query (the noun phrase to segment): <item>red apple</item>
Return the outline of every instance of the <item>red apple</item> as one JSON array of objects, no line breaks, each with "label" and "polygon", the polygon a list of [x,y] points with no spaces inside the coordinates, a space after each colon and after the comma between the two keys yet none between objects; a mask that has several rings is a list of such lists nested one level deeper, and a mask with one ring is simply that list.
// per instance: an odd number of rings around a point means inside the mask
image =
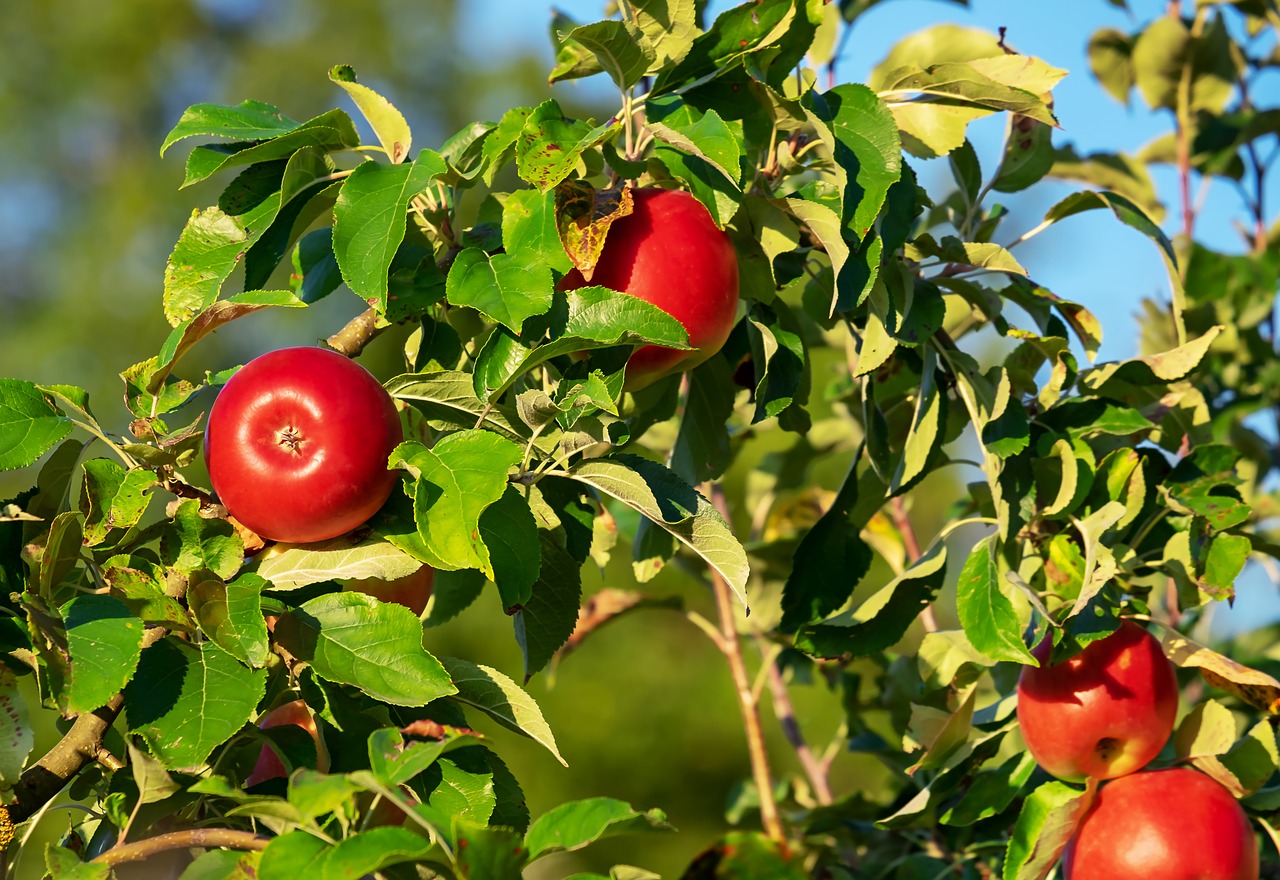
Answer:
[{"label": "red apple", "polygon": [[[329,755],[317,728],[314,717],[303,700],[295,700],[279,706],[266,714],[259,722],[259,728],[264,730],[283,725],[296,725],[310,734],[315,743],[317,756],[316,769],[326,773],[330,766]],[[264,745],[253,770],[245,780],[245,787],[250,787],[270,779],[287,777],[288,773],[280,757],[270,746]]]},{"label": "red apple", "polygon": [[634,392],[667,375],[693,368],[719,351],[735,323],[739,294],[738,267],[735,250],[728,236],[716,226],[706,208],[689,193],[675,190],[640,189],[633,191],[634,213],[613,222],[609,229],[603,250],[589,283],[575,268],[567,274],[561,285],[566,291],[593,284],[630,294],[659,307],[679,320],[688,332],[691,351],[649,345],[640,347],[628,361],[625,388]]},{"label": "red apple", "polygon": [[385,602],[403,605],[421,617],[433,589],[434,569],[426,564],[410,575],[389,581],[373,578],[352,579],[342,581],[343,590],[363,593]]},{"label": "red apple", "polygon": [[1173,730],[1178,702],[1178,689],[1172,665],[1166,658],[1158,641],[1133,621],[1124,621],[1114,634],[1092,643],[1071,659],[1047,666],[1052,641],[1047,638],[1033,651],[1041,666],[1023,668],[1018,685],[1017,714],[1026,745],[1040,767],[1066,781],[1087,778],[1109,779],[1134,772],[1147,764],[1160,752]]},{"label": "red apple", "polygon": [[387,466],[389,454],[404,437],[394,402],[370,372],[332,350],[305,347],[276,350],[248,362],[222,389],[211,410],[205,435],[205,454],[212,486],[231,516],[264,538],[291,543],[310,543],[333,538],[361,525],[384,504],[398,477]]},{"label": "red apple", "polygon": [[1103,786],[1064,855],[1065,880],[1128,880],[1145,877],[1161,880],[1258,880],[1260,854],[1246,814],[1228,790],[1208,776],[1190,769],[1179,768],[1137,773],[1113,781]]}]

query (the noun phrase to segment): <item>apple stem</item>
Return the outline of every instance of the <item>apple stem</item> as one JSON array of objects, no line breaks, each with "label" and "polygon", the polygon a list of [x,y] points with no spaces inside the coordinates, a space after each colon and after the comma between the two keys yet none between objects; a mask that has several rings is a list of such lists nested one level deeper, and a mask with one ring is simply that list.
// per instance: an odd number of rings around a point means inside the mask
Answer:
[{"label": "apple stem", "polygon": [[136,861],[141,861],[162,852],[180,849],[199,848],[205,849],[224,848],[239,850],[263,850],[270,840],[248,831],[219,828],[196,828],[162,834],[133,843],[116,846],[93,859],[92,863],[113,866]]},{"label": "apple stem", "polygon": [[[758,701],[753,694],[736,625],[735,603],[729,585],[715,568],[709,566],[709,570],[719,618],[719,639],[713,640],[726,659],[733,679],[747,742],[753,777],[757,790],[763,828],[768,837],[780,845],[786,846],[786,836],[773,790],[772,777],[760,719]],[[732,522],[723,491],[719,485],[711,484],[709,493],[712,501],[727,523]]]}]

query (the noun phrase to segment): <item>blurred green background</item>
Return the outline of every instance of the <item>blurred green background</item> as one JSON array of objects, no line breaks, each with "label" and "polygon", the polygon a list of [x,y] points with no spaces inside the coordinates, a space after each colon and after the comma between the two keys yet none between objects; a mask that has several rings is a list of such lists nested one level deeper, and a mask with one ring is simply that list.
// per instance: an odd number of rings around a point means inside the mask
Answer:
[{"label": "blurred green background", "polygon": [[[325,77],[331,64],[347,63],[402,110],[413,126],[416,148],[434,147],[468,122],[555,96],[570,113],[604,119],[616,109],[608,90],[589,83],[548,87],[550,10],[543,0],[47,0],[5,4],[0,20],[0,363],[0,375],[88,388],[101,422],[118,432],[127,426],[118,372],[155,352],[169,331],[159,308],[165,260],[190,211],[215,201],[224,178],[179,192],[185,149],[158,157],[160,140],[189,103],[263,100],[302,120],[349,101]],[[548,860],[530,877],[550,878],[627,861],[673,877],[728,827],[724,811],[749,768],[728,669],[706,637],[674,611],[648,611],[624,617],[529,687],[556,732],[568,770],[538,746],[490,726],[482,726],[524,784],[534,815],[568,799],[607,795],[667,811],[679,835],[628,839]],[[1128,29],[1134,24],[1109,3],[1027,3],[1023,0],[975,0],[967,10],[953,4],[905,0],[881,5],[859,21],[841,79],[859,79],[901,35],[941,20],[994,29],[1009,24],[1014,45],[1072,70],[1058,107],[1069,136],[1083,149],[1136,148],[1162,126],[1152,115],[1109,103],[1084,70],[1083,49],[1091,29],[1106,24]],[[1097,310],[1109,332],[1103,357],[1130,356],[1136,343],[1127,320],[1142,295],[1160,294],[1163,272],[1155,249],[1101,217],[1088,217],[1020,252],[1046,285]],[[183,363],[188,374],[233,366],[269,349],[312,342],[333,332],[365,305],[343,289],[310,309],[262,312],[205,341]],[[493,666],[519,678],[522,666],[510,625],[492,592],[450,625],[428,633],[429,649]],[[822,749],[838,727],[840,702],[823,684],[796,684],[792,696],[808,737]],[[871,761],[842,755],[834,766],[833,789],[888,797],[888,771]],[[914,519],[923,542],[936,533],[956,488],[939,478],[918,490]],[[698,581],[671,566],[645,588],[657,596],[676,595],[710,618],[711,602]],[[361,360],[383,378],[401,370],[399,329],[377,339]],[[604,573],[588,565],[583,590],[634,585],[625,541]],[[1046,184],[1012,207],[1033,225],[1063,185]],[[770,754],[779,773],[793,769],[794,757],[766,707]],[[809,485],[837,486],[848,463],[837,458],[806,474]],[[1003,121],[975,127],[975,142],[986,156],[998,147]],[[30,471],[0,475],[0,500],[35,482]],[[945,163],[926,163],[920,174],[931,189],[948,187]],[[568,0],[569,10],[587,20],[605,6],[604,0]],[[43,821],[36,841],[65,830],[65,813],[53,812]],[[32,846],[18,876],[39,876],[39,848]],[[737,466],[730,485],[740,486],[763,450]],[[765,444],[785,449],[795,437],[772,430]],[[1131,2],[1144,17],[1163,11],[1163,2]],[[1086,261],[1061,255],[1088,247],[1094,256]],[[48,748],[53,732],[42,730],[37,749]],[[1215,189],[1206,210],[1218,210]]]}]

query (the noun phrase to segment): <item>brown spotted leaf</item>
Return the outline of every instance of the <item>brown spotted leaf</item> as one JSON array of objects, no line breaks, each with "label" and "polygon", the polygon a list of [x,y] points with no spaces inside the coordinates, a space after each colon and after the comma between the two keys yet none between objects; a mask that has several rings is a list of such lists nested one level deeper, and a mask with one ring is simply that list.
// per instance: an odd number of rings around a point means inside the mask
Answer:
[{"label": "brown spotted leaf", "polygon": [[562,183],[555,189],[555,209],[557,228],[565,250],[585,281],[590,282],[597,262],[602,252],[608,231],[613,222],[633,212],[633,197],[629,186],[619,189],[597,190],[582,181],[570,180]]},{"label": "brown spotted leaf", "polygon": [[1195,642],[1175,631],[1168,631],[1162,641],[1164,651],[1171,661],[1184,668],[1198,668],[1206,682],[1212,686],[1236,695],[1249,704],[1273,714],[1280,714],[1280,681],[1265,673],[1255,670]]}]

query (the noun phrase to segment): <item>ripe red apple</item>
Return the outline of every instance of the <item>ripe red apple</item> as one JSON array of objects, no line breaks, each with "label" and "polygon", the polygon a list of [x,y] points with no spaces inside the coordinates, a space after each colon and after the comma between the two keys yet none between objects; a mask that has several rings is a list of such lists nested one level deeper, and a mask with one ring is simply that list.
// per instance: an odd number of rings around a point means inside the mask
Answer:
[{"label": "ripe red apple", "polygon": [[[327,772],[330,765],[328,752],[318,731],[314,717],[303,700],[295,700],[279,706],[266,714],[259,722],[259,728],[264,730],[279,726],[292,724],[300,727],[310,734],[315,743],[317,756],[316,769],[321,772]],[[279,756],[270,746],[264,745],[253,770],[245,780],[245,787],[250,787],[270,779],[287,777],[288,772]]]},{"label": "ripe red apple", "polygon": [[277,350],[250,361],[223,387],[211,410],[205,435],[205,454],[213,489],[233,517],[264,538],[291,543],[310,543],[333,538],[361,525],[383,505],[393,489],[398,476],[387,468],[389,454],[404,437],[394,402],[374,377],[361,366],[333,351],[312,346]]},{"label": "ripe red apple", "polygon": [[[612,222],[590,283],[628,293],[663,309],[681,322],[687,330],[692,351],[648,345],[640,347],[628,361],[625,388],[634,392],[667,375],[693,368],[721,350],[735,322],[739,293],[738,267],[735,250],[727,235],[716,226],[706,208],[690,193],[674,190],[640,189],[633,191],[634,213]],[[566,275],[560,286],[569,291],[589,284],[575,268]]]},{"label": "ripe red apple", "polygon": [[1204,774],[1185,768],[1140,772],[1113,781],[1103,786],[1064,855],[1065,880],[1129,880],[1140,877],[1164,880],[1256,880],[1259,876],[1259,852],[1245,812],[1226,788]]},{"label": "ripe red apple", "polygon": [[1091,644],[1073,658],[1051,666],[1047,665],[1052,641],[1047,638],[1033,651],[1041,667],[1023,667],[1018,684],[1017,714],[1025,743],[1038,764],[1053,775],[1066,780],[1080,780],[1086,777],[1109,779],[1134,772],[1149,763],[1162,749],[1173,729],[1178,703],[1178,689],[1172,665],[1166,658],[1158,641],[1133,621],[1124,621],[1115,633]]},{"label": "ripe red apple", "polygon": [[403,605],[411,610],[417,615],[421,616],[431,595],[434,577],[434,569],[426,564],[410,575],[389,581],[376,578],[351,579],[342,581],[343,590],[363,593],[385,602]]}]

